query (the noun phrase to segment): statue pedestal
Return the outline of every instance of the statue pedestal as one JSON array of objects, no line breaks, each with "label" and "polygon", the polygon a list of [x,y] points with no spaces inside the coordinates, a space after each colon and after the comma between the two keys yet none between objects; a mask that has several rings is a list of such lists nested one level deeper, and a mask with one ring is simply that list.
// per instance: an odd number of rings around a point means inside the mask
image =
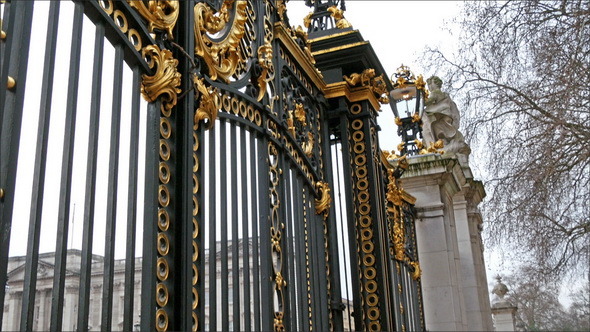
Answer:
[{"label": "statue pedestal", "polygon": [[491,310],[494,318],[495,331],[515,331],[515,315],[517,307],[508,304],[505,306],[498,306],[494,305]]},{"label": "statue pedestal", "polygon": [[414,156],[408,158],[409,168],[401,179],[403,188],[416,199],[417,218],[416,231],[420,261],[423,272],[421,280],[423,289],[425,321],[428,330],[454,330],[487,331],[493,330],[480,232],[482,220],[477,206],[486,194],[480,181],[473,181],[471,172],[465,163],[461,163],[455,158],[449,158],[436,154]]}]

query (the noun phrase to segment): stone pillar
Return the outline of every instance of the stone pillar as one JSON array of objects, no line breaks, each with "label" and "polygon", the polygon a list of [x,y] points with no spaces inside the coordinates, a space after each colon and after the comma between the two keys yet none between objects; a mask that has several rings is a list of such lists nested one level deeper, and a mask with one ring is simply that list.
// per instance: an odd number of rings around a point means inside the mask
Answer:
[{"label": "stone pillar", "polygon": [[515,319],[515,315],[517,308],[508,300],[504,298],[508,290],[507,286],[501,282],[501,277],[497,276],[497,283],[491,292],[495,295],[492,304],[491,309],[494,321],[495,329],[497,331],[516,331]]},{"label": "stone pillar", "polygon": [[444,159],[439,155],[431,154],[417,156],[408,158],[409,168],[402,178],[402,185],[406,191],[416,198],[416,206],[418,213],[416,225],[416,232],[422,276],[421,280],[423,292],[425,321],[427,330],[438,330],[455,331],[468,329],[465,304],[463,293],[463,285],[461,264],[455,220],[453,198],[460,190],[465,182],[464,175],[456,159]]},{"label": "stone pillar", "polygon": [[470,170],[463,168],[467,180],[461,191],[453,196],[453,206],[457,231],[458,244],[463,278],[463,294],[466,307],[467,325],[469,331],[489,331],[493,329],[488,295],[488,291],[480,231],[482,223],[482,217],[477,206],[485,195],[483,184],[479,181],[474,181],[469,178],[471,174]]}]

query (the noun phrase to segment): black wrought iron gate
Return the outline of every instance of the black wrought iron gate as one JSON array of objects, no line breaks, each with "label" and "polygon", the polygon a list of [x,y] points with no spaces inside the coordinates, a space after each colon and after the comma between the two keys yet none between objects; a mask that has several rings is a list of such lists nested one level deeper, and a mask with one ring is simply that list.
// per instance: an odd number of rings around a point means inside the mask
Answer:
[{"label": "black wrought iron gate", "polygon": [[[73,1],[73,5],[53,1],[48,5],[47,28],[40,40],[33,30],[35,1],[12,1],[2,3],[0,95],[1,114],[0,175],[0,285],[0,298],[4,304],[0,324],[4,329],[201,330],[294,330],[424,330],[411,197],[397,186],[403,162],[394,162],[379,149],[376,114],[392,87],[368,43],[342,17],[343,1],[314,1],[312,14],[306,18],[307,32],[288,23],[285,1]],[[19,210],[17,171],[21,144],[28,134],[36,138],[33,167],[30,174],[29,221],[22,234],[13,230],[23,222],[14,217]],[[52,188],[44,184],[51,179],[49,132],[58,95],[65,95],[63,132],[57,204],[47,205]],[[20,130],[27,121],[27,98],[38,93],[37,135]],[[76,187],[82,186],[83,205],[82,230],[75,231]],[[28,81],[31,60],[43,63],[37,93]],[[58,28],[63,20],[72,20],[68,45],[58,45]],[[70,47],[68,76],[56,69],[61,48]],[[94,36],[91,61],[83,57],[84,31],[90,29]],[[28,53],[34,43],[45,44],[44,55]],[[39,253],[47,241],[54,243],[54,254]],[[72,6],[73,16],[59,15],[64,6]],[[87,147],[83,153],[76,152],[79,136]],[[12,254],[19,242],[23,242],[22,256]],[[97,230],[104,236],[98,239],[105,246],[97,250]],[[44,214],[56,208],[54,222]],[[112,68],[102,66],[112,54]],[[42,231],[50,223],[55,235]],[[77,117],[89,117],[84,126]]]}]

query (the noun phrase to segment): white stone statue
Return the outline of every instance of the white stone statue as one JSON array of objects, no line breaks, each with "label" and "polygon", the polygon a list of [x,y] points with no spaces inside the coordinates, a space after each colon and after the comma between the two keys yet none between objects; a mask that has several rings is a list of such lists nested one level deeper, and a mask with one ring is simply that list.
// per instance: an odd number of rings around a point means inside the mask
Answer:
[{"label": "white stone statue", "polygon": [[441,91],[442,81],[439,77],[433,76],[427,80],[428,85],[430,92],[430,96],[425,104],[425,114],[422,119],[424,124],[423,129],[423,134],[426,141],[435,142],[439,139],[443,141],[444,145],[445,156],[456,156],[462,164],[467,164],[469,155],[471,151],[459,129],[460,121],[460,115],[457,106],[447,93]]}]

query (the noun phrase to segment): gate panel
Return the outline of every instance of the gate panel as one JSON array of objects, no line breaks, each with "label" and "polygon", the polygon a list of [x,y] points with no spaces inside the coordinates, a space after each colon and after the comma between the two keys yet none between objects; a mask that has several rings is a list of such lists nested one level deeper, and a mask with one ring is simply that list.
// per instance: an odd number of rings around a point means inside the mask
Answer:
[{"label": "gate panel", "polygon": [[[152,58],[147,61],[141,51],[143,46],[156,44],[139,14],[127,2],[81,1],[73,3],[74,10],[72,31],[58,31],[59,21],[71,19],[60,14],[60,9],[73,4],[54,1],[48,4],[47,34],[29,31],[33,9],[41,5],[31,1],[2,3],[1,78],[4,83],[0,88],[1,130],[0,171],[0,226],[2,238],[0,252],[1,299],[8,311],[3,310],[0,319],[3,329],[42,330],[134,329],[139,322],[139,274],[134,270],[141,265],[141,251],[136,250],[136,232],[144,230],[148,239],[157,239],[148,228],[136,223],[146,209],[146,225],[156,225],[156,189],[152,185],[157,177],[157,163],[152,163],[158,144],[151,136],[159,128],[140,125],[140,117],[145,117],[146,106],[141,109],[139,98],[141,75],[151,76],[161,70]],[[24,92],[28,98],[40,98],[38,124],[35,148],[32,188],[27,189],[30,197],[20,198],[15,195],[19,141],[31,139],[20,135]],[[62,109],[52,100],[55,95],[65,95],[66,105],[65,110],[58,205],[48,204],[47,172],[51,170],[48,155],[51,139],[56,133],[49,124],[52,110],[58,122]],[[38,91],[26,79],[27,62],[34,61],[35,55],[26,56],[30,43],[41,43],[38,35],[45,39],[45,57]],[[70,48],[69,73],[55,72],[56,53],[59,48]],[[148,107],[147,118],[158,124],[155,114],[160,111],[158,94],[149,95],[149,84],[143,84],[143,91],[152,102]],[[89,35],[95,35],[92,65],[85,65],[82,46]],[[28,242],[22,241],[27,228],[26,223],[14,222],[12,217],[14,208],[29,210]],[[114,47],[113,67],[103,65],[105,59],[104,44],[107,39]],[[104,75],[113,80],[113,93],[109,105],[105,103]],[[147,264],[143,267],[145,287],[149,286],[155,278],[155,268]],[[145,143],[139,130],[145,133],[147,127],[147,158],[137,150]],[[90,78],[89,93],[77,82],[86,75]],[[69,34],[69,46],[58,44],[58,34]],[[54,253],[40,252],[41,248],[47,248],[52,238],[56,239]],[[143,252],[148,256],[157,246],[146,241]],[[100,146],[109,146],[104,162],[99,158]],[[99,172],[101,163],[108,167],[108,175],[102,180]],[[99,132],[110,133],[106,141],[99,137]],[[146,173],[146,181],[137,181],[142,171]],[[76,202],[85,204],[76,215]],[[100,123],[104,115],[110,118],[110,123]],[[51,229],[58,229],[54,234],[41,233]],[[104,231],[104,238],[96,238]]]}]

